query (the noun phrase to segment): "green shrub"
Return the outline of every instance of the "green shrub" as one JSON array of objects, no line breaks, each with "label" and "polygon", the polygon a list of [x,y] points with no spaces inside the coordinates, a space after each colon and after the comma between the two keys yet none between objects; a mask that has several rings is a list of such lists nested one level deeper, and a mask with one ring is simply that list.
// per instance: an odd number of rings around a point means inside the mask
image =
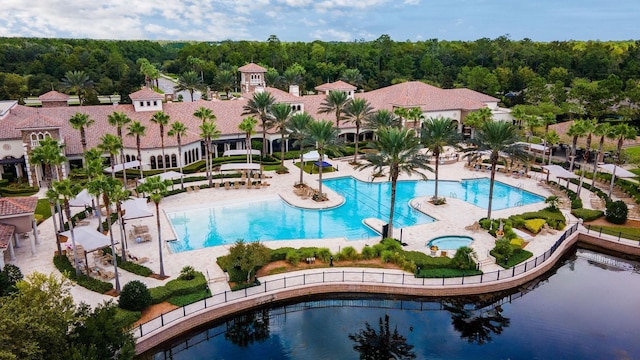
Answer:
[{"label": "green shrub", "polygon": [[171,297],[171,291],[163,286],[159,286],[161,287],[157,287],[151,288],[149,289],[151,297],[152,297],[152,303],[155,304],[161,303],[165,301]]},{"label": "green shrub", "polygon": [[381,241],[381,243],[384,247],[385,250],[396,251],[402,250],[402,246],[398,240],[391,238],[386,238]]},{"label": "green shrub", "polygon": [[184,266],[181,270],[180,274],[178,278],[180,280],[191,280],[195,278],[196,273],[195,269],[191,266]]},{"label": "green shrub", "polygon": [[457,249],[452,261],[454,266],[457,268],[465,270],[468,269],[475,269],[476,265],[475,258],[477,257],[474,250],[471,247],[464,246]]},{"label": "green shrub", "polygon": [[524,239],[520,238],[518,238],[510,240],[510,245],[511,245],[516,248],[522,248],[522,247],[524,244]]},{"label": "green shrub", "polygon": [[516,215],[510,218],[513,225],[512,226],[516,228],[524,228],[525,223],[525,219],[520,216]]},{"label": "green shrub", "polygon": [[628,207],[623,201],[619,200],[618,201],[612,202],[608,205],[606,209],[606,220],[612,223],[617,224],[623,224],[626,222],[628,215]]},{"label": "green shrub", "polygon": [[582,219],[586,222],[593,221],[603,216],[604,212],[600,210],[597,210],[582,208],[580,209],[575,209],[571,211],[572,214],[578,218]]},{"label": "green shrub", "polygon": [[492,221],[490,219],[484,218],[479,220],[479,223],[483,229],[488,230],[491,228]]},{"label": "green shrub", "polygon": [[382,253],[385,249],[385,245],[382,243],[378,243],[373,246],[373,248],[376,254],[376,257],[380,257]]},{"label": "green shrub", "polygon": [[[290,247],[282,247],[284,248],[280,248],[272,250],[270,254],[270,261],[273,262],[285,260],[289,251],[294,250],[296,250]],[[220,262],[220,258],[218,258],[218,265],[220,265],[219,260]],[[224,269],[223,265],[221,267]]]},{"label": "green shrub", "polygon": [[463,269],[443,268],[436,268],[430,269],[420,270],[419,277],[430,278],[449,278],[465,276],[471,276],[478,275],[482,274],[482,271],[473,269],[461,270]]},{"label": "green shrub", "polygon": [[292,265],[295,266],[299,263],[300,257],[300,256],[297,250],[293,249],[289,251],[286,256],[286,260]]},{"label": "green shrub", "polygon": [[339,256],[340,260],[357,260],[358,258],[358,254],[356,250],[352,246],[349,246],[345,247],[340,251]]},{"label": "green shrub", "polygon": [[525,228],[535,234],[536,234],[541,230],[543,226],[546,222],[545,219],[531,219],[525,221]]},{"label": "green shrub", "polygon": [[16,290],[15,286],[17,282],[23,279],[23,275],[19,267],[12,264],[6,264],[0,273],[0,296],[4,296],[8,295],[12,293]]},{"label": "green shrub", "polygon": [[330,260],[330,258],[332,255],[329,249],[327,248],[319,248],[316,253],[316,257],[319,259],[323,262],[328,263]]},{"label": "green shrub", "polygon": [[185,295],[197,292],[205,289],[207,283],[206,279],[203,274],[199,272],[195,272],[193,279],[189,280],[185,280],[175,279],[168,282],[163,286],[171,291],[171,296]]},{"label": "green shrub", "polygon": [[54,264],[59,271],[65,276],[71,280],[75,281],[79,285],[92,291],[103,294],[113,289],[113,284],[81,274],[77,277],[74,267],[66,256],[54,256]]},{"label": "green shrub", "polygon": [[366,246],[362,249],[361,256],[362,258],[366,260],[368,260],[376,257],[377,256],[376,251],[373,247],[367,246]]},{"label": "green shrub", "polygon": [[571,209],[578,209],[583,207],[583,203],[581,199],[579,198],[575,198],[571,200]]},{"label": "green shrub", "polygon": [[498,263],[503,262],[504,259],[510,257],[513,253],[513,248],[510,243],[510,241],[505,239],[501,239],[496,241],[494,248],[491,250],[490,254],[495,257]]},{"label": "green shrub", "polygon": [[388,263],[392,262],[392,260],[394,252],[389,250],[383,250],[381,254],[381,259],[383,262]]},{"label": "green shrub", "polygon": [[123,287],[119,300],[119,307],[126,310],[136,311],[140,311],[146,308],[152,304],[152,298],[149,290],[145,284],[137,280],[135,280],[128,283]]}]

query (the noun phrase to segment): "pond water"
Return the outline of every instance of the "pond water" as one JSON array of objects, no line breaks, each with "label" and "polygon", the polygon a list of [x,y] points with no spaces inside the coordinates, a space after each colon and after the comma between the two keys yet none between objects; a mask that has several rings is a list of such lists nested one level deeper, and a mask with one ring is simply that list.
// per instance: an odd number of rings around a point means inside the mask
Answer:
[{"label": "pond water", "polygon": [[146,354],[155,359],[358,359],[362,353],[372,354],[380,340],[388,340],[396,351],[422,359],[640,359],[640,343],[637,338],[640,327],[640,290],[640,264],[610,256],[578,249],[555,270],[544,277],[509,293],[491,294],[470,298],[427,299],[407,298],[364,298],[356,296],[331,297],[261,309],[198,329]]}]

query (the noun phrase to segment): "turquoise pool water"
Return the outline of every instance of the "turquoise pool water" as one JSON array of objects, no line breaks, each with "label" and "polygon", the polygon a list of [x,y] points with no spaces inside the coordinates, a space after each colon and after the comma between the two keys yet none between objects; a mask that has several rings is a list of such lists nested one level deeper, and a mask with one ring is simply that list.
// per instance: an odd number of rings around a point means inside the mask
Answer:
[{"label": "turquoise pool water", "polygon": [[[177,236],[177,240],[170,243],[171,249],[175,252],[185,251],[233,243],[240,238],[246,241],[261,241],[299,239],[315,239],[344,237],[351,240],[380,236],[362,223],[367,218],[389,219],[390,183],[373,183],[358,181],[353,177],[324,180],[322,185],[332,189],[346,198],[344,204],[336,208],[324,210],[306,210],[293,207],[278,198],[270,200],[245,202],[179,211],[167,211],[167,215]],[[397,186],[394,227],[399,228],[433,222],[434,219],[410,207],[408,202],[415,197],[434,195],[434,181],[400,181]],[[483,208],[487,208],[489,179],[484,178],[460,181],[439,181],[439,194],[457,198]],[[496,182],[494,188],[493,211],[515,206],[541,202],[544,198],[521,189]]]},{"label": "turquoise pool water", "polygon": [[427,249],[434,245],[438,247],[438,249],[443,250],[456,250],[461,247],[470,245],[473,241],[473,238],[466,236],[442,236],[430,240],[427,244]]}]

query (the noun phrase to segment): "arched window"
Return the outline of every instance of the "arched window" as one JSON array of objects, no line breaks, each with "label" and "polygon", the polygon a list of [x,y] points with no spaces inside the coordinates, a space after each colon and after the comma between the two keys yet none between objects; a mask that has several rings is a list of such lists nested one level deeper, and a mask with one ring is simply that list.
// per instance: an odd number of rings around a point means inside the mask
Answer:
[{"label": "arched window", "polygon": [[163,156],[159,155],[155,158],[157,158],[157,162],[158,166],[159,169],[163,169],[165,166],[164,167],[164,162],[162,157]]},{"label": "arched window", "polygon": [[151,169],[155,169],[157,168],[156,163],[156,158],[155,156],[151,156],[150,159],[150,163]]},{"label": "arched window", "polygon": [[165,166],[165,168],[166,168],[171,166],[170,157],[168,154],[165,154],[164,162]]},{"label": "arched window", "polygon": [[175,154],[172,154],[171,157],[171,167],[175,168],[178,167],[177,162],[177,158]]}]

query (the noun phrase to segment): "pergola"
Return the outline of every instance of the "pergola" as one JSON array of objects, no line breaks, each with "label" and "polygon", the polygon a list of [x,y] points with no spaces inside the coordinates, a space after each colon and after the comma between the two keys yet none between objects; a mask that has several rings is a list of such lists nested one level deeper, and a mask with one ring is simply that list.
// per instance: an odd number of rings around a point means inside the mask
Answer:
[{"label": "pergola", "polygon": [[[33,232],[33,237],[29,237],[32,256],[36,253],[35,245],[39,243],[36,221],[34,215],[38,200],[37,197],[10,197],[8,198],[0,198],[0,225],[3,227],[0,231],[0,258],[4,264],[4,252],[8,247],[10,254],[11,261],[15,260],[14,246],[19,247],[19,241],[18,234],[24,233]],[[13,236],[14,242],[10,241]]]}]

